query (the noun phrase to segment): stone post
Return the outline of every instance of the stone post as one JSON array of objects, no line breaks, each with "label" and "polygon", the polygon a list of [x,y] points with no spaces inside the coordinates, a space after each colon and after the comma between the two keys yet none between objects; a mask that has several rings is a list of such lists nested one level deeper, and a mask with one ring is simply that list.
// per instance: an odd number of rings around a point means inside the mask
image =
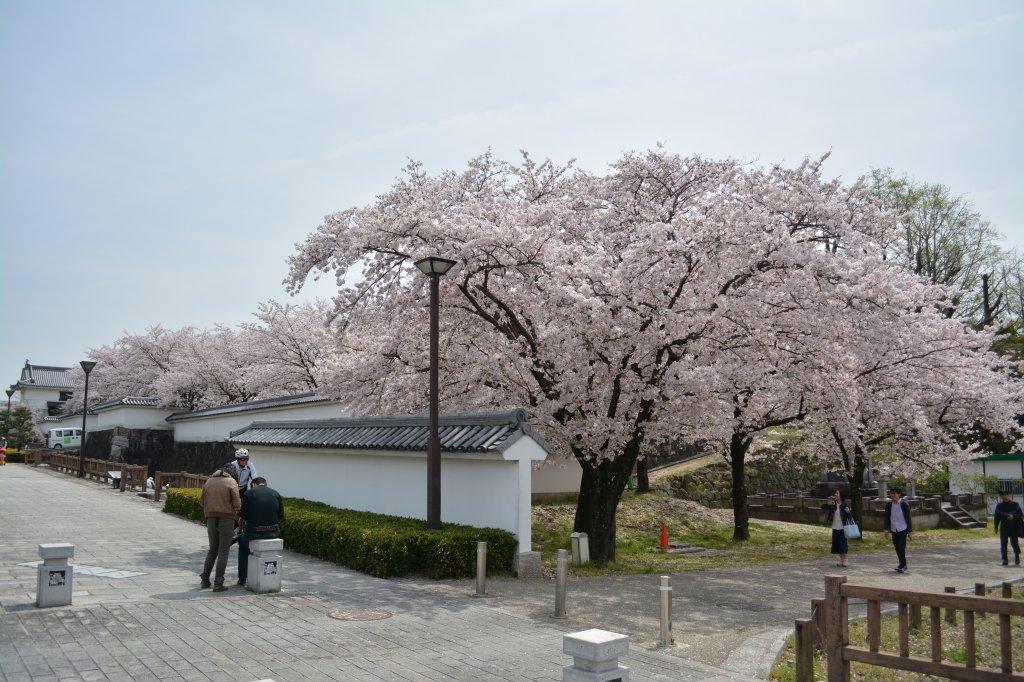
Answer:
[{"label": "stone post", "polygon": [[279,552],[283,549],[283,539],[263,539],[249,541],[250,555],[248,561],[247,588],[258,593],[277,592],[281,590],[281,582],[282,556]]},{"label": "stone post", "polygon": [[911,499],[916,499],[915,481],[912,479],[907,479],[907,497]]},{"label": "stone post", "polygon": [[865,479],[866,487],[871,488],[875,483],[873,468],[873,457],[868,454],[867,459],[865,475]]},{"label": "stone post", "polygon": [[877,478],[878,488],[879,500],[886,500],[888,496],[888,492],[887,487],[888,480],[883,477]]},{"label": "stone post", "polygon": [[589,564],[590,560],[589,555],[589,541],[587,533],[583,532],[575,532],[571,534],[571,549],[573,565],[578,566]]},{"label": "stone post", "polygon": [[69,565],[69,560],[74,554],[74,545],[69,543],[38,544],[38,552],[43,561],[38,567],[36,606],[41,608],[59,606],[67,606],[72,604],[73,586],[73,566]]},{"label": "stone post", "polygon": [[597,629],[592,629],[563,635],[563,653],[574,657],[574,664],[563,668],[563,682],[628,682],[630,669],[618,663],[618,658],[628,654],[629,636]]}]

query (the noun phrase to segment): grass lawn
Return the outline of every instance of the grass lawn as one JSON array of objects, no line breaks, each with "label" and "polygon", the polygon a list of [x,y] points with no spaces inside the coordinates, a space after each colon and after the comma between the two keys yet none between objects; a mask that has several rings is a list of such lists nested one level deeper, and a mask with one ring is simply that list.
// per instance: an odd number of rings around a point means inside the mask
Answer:
[{"label": "grass lawn", "polygon": [[[975,637],[978,666],[998,669],[1000,662],[999,639],[999,617],[990,614],[985,618],[975,617]],[[853,662],[851,666],[851,678],[856,680],[875,681],[904,680],[933,680],[938,678],[925,675],[889,669]],[[943,622],[942,633],[943,661],[963,663],[966,659],[963,630],[962,612],[957,613],[957,625],[948,625]],[[782,651],[769,679],[781,682],[795,681],[794,650],[792,635]],[[910,653],[915,656],[930,657],[930,632],[928,610],[923,609],[922,630],[910,630]],[[883,615],[881,650],[893,653],[899,653],[897,615]],[[859,620],[850,622],[850,643],[856,646],[867,646],[867,632],[866,621]],[[1024,649],[1024,621],[1019,618],[1012,618],[1012,649],[1016,653]],[[820,653],[815,654],[815,680],[825,680],[825,667]],[[1018,654],[1014,661],[1014,672],[1024,671],[1024,662]],[[1024,599],[1024,592],[1016,591],[1015,598]]]},{"label": "grass lawn", "polygon": [[[599,568],[594,566],[570,567],[574,575],[585,575],[681,572],[744,565],[791,561],[829,556],[831,530],[825,527],[767,521],[752,521],[750,525],[750,541],[735,543],[732,539],[732,510],[711,510],[691,502],[674,498],[660,492],[638,495],[627,491],[618,509],[616,561]],[[533,508],[533,549],[541,552],[544,563],[553,566],[557,548],[569,549],[575,503],[536,503]],[[914,532],[913,547],[949,544],[992,536],[989,529],[963,530],[936,529]],[[667,554],[657,551],[661,521],[668,523],[670,542],[717,550],[714,554],[706,556]],[[864,540],[851,542],[852,558],[856,562],[856,554],[881,551],[892,552],[891,543],[879,532],[867,532]]]}]

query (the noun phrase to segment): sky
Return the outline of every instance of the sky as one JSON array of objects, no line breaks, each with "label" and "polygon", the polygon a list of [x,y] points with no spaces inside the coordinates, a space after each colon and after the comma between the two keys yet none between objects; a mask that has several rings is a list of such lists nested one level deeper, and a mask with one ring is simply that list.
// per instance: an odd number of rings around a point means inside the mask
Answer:
[{"label": "sky", "polygon": [[[103,2],[0,2],[0,383],[15,381],[25,358],[37,364],[71,365],[86,357],[86,350],[157,323],[170,327],[246,322],[260,300],[288,297],[282,285],[292,247],[333,211],[367,203],[387,189],[410,158],[433,170],[458,168],[485,150],[512,159],[522,150],[599,172],[625,152],[664,143],[672,152],[736,158],[753,164],[790,163],[831,151],[826,172],[851,181],[874,167],[889,167],[966,195],[1015,247],[1024,249],[1024,77],[1024,4],[1017,2],[710,2],[440,2]],[[321,280],[298,297],[331,296],[332,284]]]}]

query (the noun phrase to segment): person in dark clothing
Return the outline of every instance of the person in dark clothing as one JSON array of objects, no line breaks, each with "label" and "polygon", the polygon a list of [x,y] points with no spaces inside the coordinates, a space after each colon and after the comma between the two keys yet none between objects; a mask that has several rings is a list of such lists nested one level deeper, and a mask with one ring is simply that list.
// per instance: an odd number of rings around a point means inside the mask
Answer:
[{"label": "person in dark clothing", "polygon": [[849,542],[845,532],[845,526],[850,523],[855,523],[852,513],[845,497],[840,490],[837,490],[832,498],[825,504],[821,508],[827,512],[827,524],[832,528],[831,553],[840,555],[838,566],[848,567]]},{"label": "person in dark clothing", "polygon": [[894,487],[889,491],[890,501],[886,503],[883,527],[884,532],[891,537],[898,559],[899,563],[895,570],[899,574],[907,571],[906,544],[911,539],[912,529],[912,522],[910,508],[906,501],[902,499],[903,495],[902,488]]},{"label": "person in dark clothing", "polygon": [[1008,541],[1013,547],[1015,559],[1015,565],[1020,565],[1020,548],[1018,538],[1022,533],[1024,526],[1024,514],[1019,504],[1011,499],[1009,491],[1000,491],[1000,502],[995,506],[994,515],[995,530],[1000,536],[1000,545],[1002,564],[1004,566],[1008,565],[1008,556],[1007,549]]},{"label": "person in dark clothing", "polygon": [[250,489],[242,496],[240,516],[244,525],[242,534],[238,541],[239,546],[238,585],[246,585],[248,572],[249,544],[251,540],[280,538],[280,522],[284,517],[283,500],[277,491],[268,487],[266,479],[262,477],[253,478]]}]

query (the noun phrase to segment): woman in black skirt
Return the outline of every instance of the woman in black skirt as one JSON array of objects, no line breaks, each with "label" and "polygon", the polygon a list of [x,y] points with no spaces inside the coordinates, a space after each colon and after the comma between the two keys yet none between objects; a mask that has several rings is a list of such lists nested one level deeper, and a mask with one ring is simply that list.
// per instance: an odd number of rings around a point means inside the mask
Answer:
[{"label": "woman in black skirt", "polygon": [[827,523],[832,529],[831,554],[838,554],[840,560],[837,566],[848,567],[848,562],[847,558],[849,550],[848,540],[845,533],[844,526],[849,523],[855,523],[850,508],[842,491],[837,490],[832,498],[821,508],[827,512]]}]

